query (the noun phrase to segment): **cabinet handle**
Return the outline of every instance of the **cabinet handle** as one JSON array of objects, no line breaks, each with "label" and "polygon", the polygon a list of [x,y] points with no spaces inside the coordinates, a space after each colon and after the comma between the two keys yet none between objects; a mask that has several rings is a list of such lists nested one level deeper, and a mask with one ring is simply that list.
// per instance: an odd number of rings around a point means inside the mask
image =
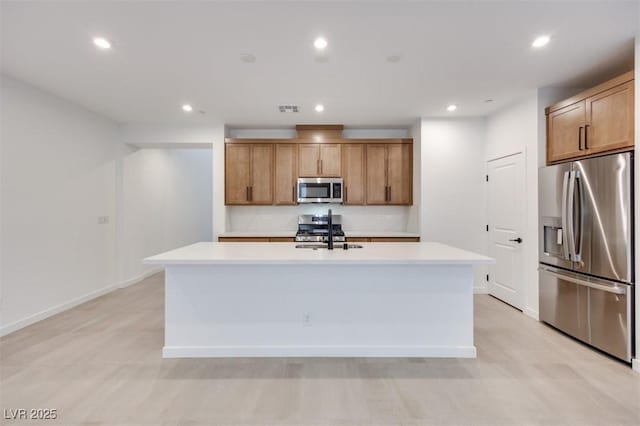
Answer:
[{"label": "cabinet handle", "polygon": [[585,125],[584,136],[584,148],[585,150],[588,149],[588,132],[589,124]]},{"label": "cabinet handle", "polygon": [[247,186],[246,189],[246,200],[248,203],[249,199],[249,186]]},{"label": "cabinet handle", "polygon": [[253,188],[254,187],[250,186],[250,201],[254,202],[253,201]]},{"label": "cabinet handle", "polygon": [[320,161],[318,158],[317,163],[317,173],[320,174],[321,174],[320,167]]},{"label": "cabinet handle", "polygon": [[389,186],[388,189],[388,202],[391,202],[391,186]]},{"label": "cabinet handle", "polygon": [[294,185],[292,188],[292,200],[295,204],[296,200],[296,190]]},{"label": "cabinet handle", "polygon": [[347,187],[345,185],[344,190],[344,196],[343,201],[346,202],[348,201],[347,191]]},{"label": "cabinet handle", "polygon": [[320,163],[320,174],[323,174],[323,161],[321,158]]},{"label": "cabinet handle", "polygon": [[583,126],[580,126],[579,129],[578,136],[578,140],[579,150],[582,150],[582,136]]}]

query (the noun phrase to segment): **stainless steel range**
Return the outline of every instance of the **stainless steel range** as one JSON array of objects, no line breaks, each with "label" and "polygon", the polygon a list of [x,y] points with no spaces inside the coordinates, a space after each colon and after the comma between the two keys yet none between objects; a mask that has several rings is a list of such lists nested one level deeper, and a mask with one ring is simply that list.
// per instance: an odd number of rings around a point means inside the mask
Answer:
[{"label": "stainless steel range", "polygon": [[[329,243],[329,214],[325,215],[300,215],[298,219],[298,230],[296,234],[296,242],[311,243]],[[342,228],[341,219],[341,215],[332,215],[332,226],[333,242],[341,243],[345,241],[345,236]]]}]

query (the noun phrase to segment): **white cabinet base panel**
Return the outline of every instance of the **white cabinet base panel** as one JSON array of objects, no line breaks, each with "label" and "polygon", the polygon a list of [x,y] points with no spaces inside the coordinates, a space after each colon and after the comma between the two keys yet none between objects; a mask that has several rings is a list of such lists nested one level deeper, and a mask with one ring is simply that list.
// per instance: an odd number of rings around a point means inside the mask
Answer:
[{"label": "white cabinet base panel", "polygon": [[298,265],[231,264],[227,265],[166,265],[165,344],[162,355],[167,358],[194,357],[449,357],[474,358],[476,354],[473,338],[473,282],[472,265],[397,264],[367,265],[306,264]]}]

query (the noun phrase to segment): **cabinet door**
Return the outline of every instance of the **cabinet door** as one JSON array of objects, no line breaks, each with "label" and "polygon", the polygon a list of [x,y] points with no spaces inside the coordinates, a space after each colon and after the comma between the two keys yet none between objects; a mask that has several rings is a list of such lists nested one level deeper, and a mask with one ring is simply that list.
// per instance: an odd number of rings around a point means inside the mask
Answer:
[{"label": "cabinet door", "polygon": [[250,204],[273,204],[273,155],[274,150],[272,144],[255,144],[251,146],[251,183],[249,195],[250,197]]},{"label": "cabinet door", "polygon": [[633,80],[605,91],[586,99],[586,128],[584,138],[584,145],[589,154],[629,147],[633,149],[634,143],[634,89]]},{"label": "cabinet door", "polygon": [[300,144],[298,148],[299,177],[317,177],[320,173],[320,151],[319,144]]},{"label": "cabinet door", "polygon": [[293,205],[297,204],[297,199],[295,189],[297,178],[297,162],[298,158],[297,145],[293,144],[275,144],[275,196],[274,203],[277,205]]},{"label": "cabinet door", "polygon": [[249,203],[249,188],[251,185],[251,145],[247,144],[225,144],[225,205],[240,205]]},{"label": "cabinet door", "polygon": [[340,177],[341,173],[341,148],[339,144],[320,144],[320,175],[328,177]]},{"label": "cabinet door", "polygon": [[365,202],[365,194],[364,190],[365,186],[365,146],[362,144],[343,144],[342,149],[342,176],[344,180],[344,191],[343,196],[344,204],[353,205],[363,205]]},{"label": "cabinet door", "polygon": [[386,165],[387,157],[387,153],[386,144],[367,144],[366,149],[366,203],[371,205],[380,204],[387,204],[387,169]]},{"label": "cabinet door", "polygon": [[585,110],[585,102],[581,101],[550,113],[547,118],[548,133],[547,134],[547,161],[552,162],[575,157],[581,155],[583,150],[582,141],[586,117]]},{"label": "cabinet door", "polygon": [[389,204],[404,205],[412,205],[412,144],[389,144],[387,147],[387,165],[388,169],[387,173],[388,197],[387,199]]}]

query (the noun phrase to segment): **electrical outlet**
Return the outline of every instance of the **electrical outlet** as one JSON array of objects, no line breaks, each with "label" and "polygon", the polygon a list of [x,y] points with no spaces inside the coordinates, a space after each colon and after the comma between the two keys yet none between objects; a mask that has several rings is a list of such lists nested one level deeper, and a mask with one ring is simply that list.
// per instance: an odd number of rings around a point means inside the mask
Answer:
[{"label": "electrical outlet", "polygon": [[109,222],[109,216],[102,216],[98,217],[98,224],[108,224]]},{"label": "electrical outlet", "polygon": [[303,316],[303,326],[308,327],[310,327],[312,324],[311,319],[312,321],[311,314],[309,313],[304,313]]}]

